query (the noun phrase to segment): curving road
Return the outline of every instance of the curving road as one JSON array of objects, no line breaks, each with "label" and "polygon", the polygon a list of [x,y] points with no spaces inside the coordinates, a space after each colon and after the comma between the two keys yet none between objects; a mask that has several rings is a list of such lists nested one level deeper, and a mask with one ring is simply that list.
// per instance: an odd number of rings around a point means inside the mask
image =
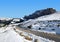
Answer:
[{"label": "curving road", "polygon": [[37,31],[34,31],[29,29],[17,27],[17,29],[30,33],[35,34],[35,35],[43,37],[48,39],[53,40],[57,42],[60,42],[60,35],[49,34]]}]

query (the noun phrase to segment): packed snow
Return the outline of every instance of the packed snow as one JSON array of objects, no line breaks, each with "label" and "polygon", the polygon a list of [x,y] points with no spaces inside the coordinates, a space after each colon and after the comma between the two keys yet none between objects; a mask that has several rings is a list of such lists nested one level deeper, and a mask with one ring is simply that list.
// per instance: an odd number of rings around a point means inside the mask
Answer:
[{"label": "packed snow", "polygon": [[0,42],[23,42],[22,38],[23,40],[23,38],[18,35],[17,33],[12,30],[9,30],[5,31],[1,33],[0,34]]},{"label": "packed snow", "polygon": [[[34,42],[36,38],[38,40],[38,42],[56,42],[51,40],[53,40],[45,39],[46,38],[39,37],[32,34],[31,34],[18,30],[15,31],[14,28],[16,28],[16,27],[11,27],[11,26],[8,26],[8,27],[2,27],[2,28],[0,28],[0,42]],[[21,34],[21,32],[22,32],[22,35],[19,35],[19,33]],[[30,38],[30,40],[27,39],[27,37]],[[21,36],[24,35],[24,36]],[[18,32],[20,32],[18,33]],[[17,31],[17,32],[16,32]]]}]

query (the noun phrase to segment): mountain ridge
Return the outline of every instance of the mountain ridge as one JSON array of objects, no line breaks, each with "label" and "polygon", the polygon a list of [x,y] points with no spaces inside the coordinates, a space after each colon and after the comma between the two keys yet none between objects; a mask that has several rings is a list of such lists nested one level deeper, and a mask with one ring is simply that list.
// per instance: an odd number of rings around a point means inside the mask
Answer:
[{"label": "mountain ridge", "polygon": [[33,19],[46,15],[52,14],[56,12],[56,10],[52,8],[48,8],[46,9],[38,10],[31,14],[27,16],[22,17],[27,20],[32,19]]}]

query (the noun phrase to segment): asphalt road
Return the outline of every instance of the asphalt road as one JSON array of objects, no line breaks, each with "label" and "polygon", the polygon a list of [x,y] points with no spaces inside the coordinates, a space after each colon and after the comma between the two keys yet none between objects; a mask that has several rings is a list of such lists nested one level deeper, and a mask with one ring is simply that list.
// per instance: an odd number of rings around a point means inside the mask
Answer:
[{"label": "asphalt road", "polygon": [[52,40],[57,41],[55,42],[60,42],[60,35],[50,34],[45,33],[37,31],[35,31],[28,29],[17,27],[17,29],[30,33],[34,34],[35,35],[39,36]]}]

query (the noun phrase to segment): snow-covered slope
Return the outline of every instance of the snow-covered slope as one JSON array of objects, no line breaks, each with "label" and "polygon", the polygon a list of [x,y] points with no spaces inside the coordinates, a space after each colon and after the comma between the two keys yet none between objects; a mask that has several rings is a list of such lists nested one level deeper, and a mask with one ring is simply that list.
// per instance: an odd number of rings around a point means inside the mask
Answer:
[{"label": "snow-covered slope", "polygon": [[40,30],[44,31],[48,32],[46,31],[53,33],[57,34],[55,33],[60,34],[60,12],[56,12],[56,13],[48,15],[44,15],[46,16],[39,17],[35,19],[31,19],[27,21],[21,23],[22,25],[20,26],[28,28],[28,26],[33,26],[31,28],[36,30]]},{"label": "snow-covered slope", "polygon": [[14,29],[13,31],[10,27],[7,27],[11,29],[5,30],[2,28],[2,30],[4,30],[2,33],[0,29],[0,42],[23,42],[22,38],[23,40],[23,38],[19,36],[15,31],[14,33]]},{"label": "snow-covered slope", "polygon": [[31,23],[31,22],[34,23],[37,21],[41,21],[52,20],[60,20],[60,12],[55,12],[57,13],[52,14],[39,17],[35,19],[30,19],[27,21],[23,22],[24,24]]},{"label": "snow-covered slope", "polygon": [[40,17],[39,17],[35,19],[30,19],[27,21],[21,23],[25,24],[33,24],[40,21],[52,20],[60,20],[60,12],[56,12],[56,13],[48,15],[47,15]]},{"label": "snow-covered slope", "polygon": [[44,16],[38,18],[37,20],[42,20],[40,21],[49,20],[60,20],[60,12],[56,12],[56,13]]}]

